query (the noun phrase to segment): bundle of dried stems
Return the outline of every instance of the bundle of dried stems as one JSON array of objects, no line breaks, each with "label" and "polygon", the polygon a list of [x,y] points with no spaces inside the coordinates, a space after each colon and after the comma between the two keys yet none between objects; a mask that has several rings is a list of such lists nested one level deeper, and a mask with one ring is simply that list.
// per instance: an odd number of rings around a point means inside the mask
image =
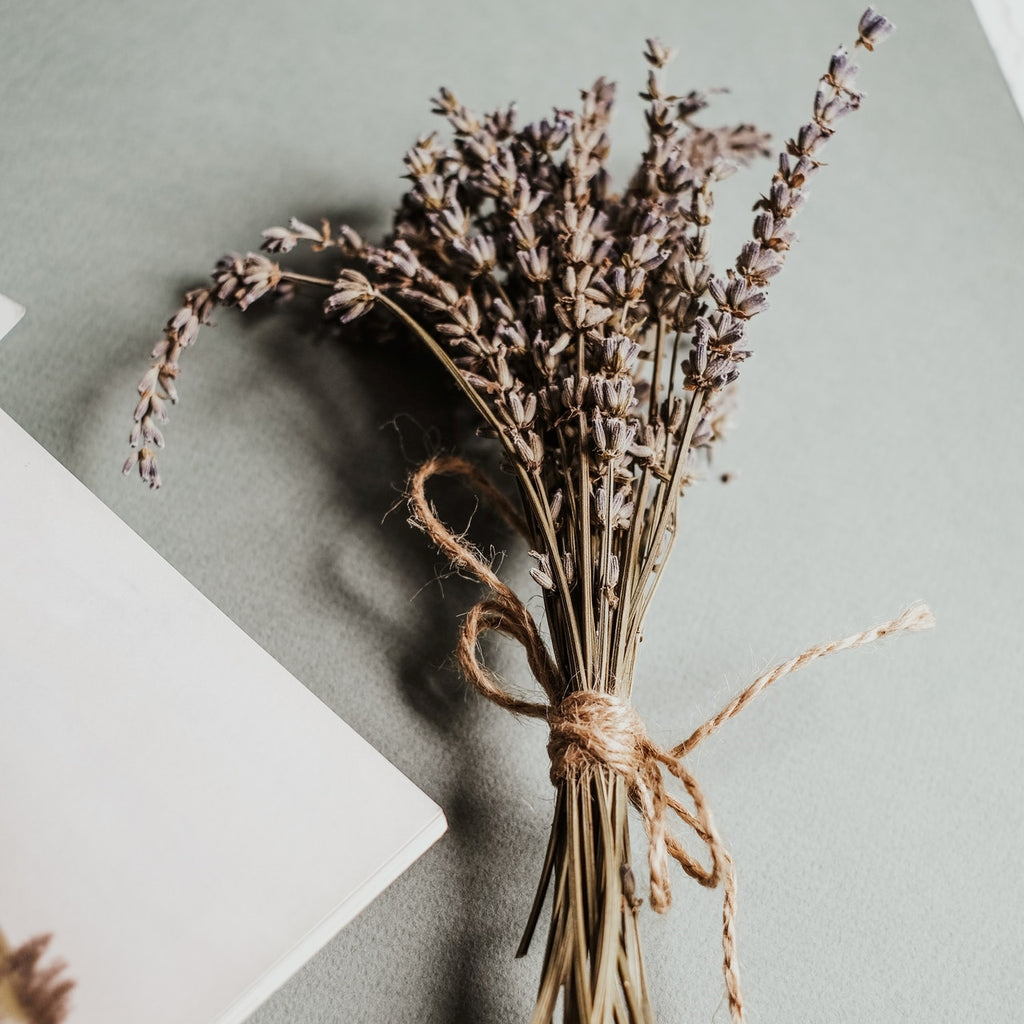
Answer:
[{"label": "bundle of dried stems", "polygon": [[[263,254],[228,255],[215,268],[213,285],[192,291],[168,324],[139,389],[127,474],[135,467],[153,488],[160,484],[155,457],[168,402],[175,402],[180,357],[219,304],[245,309],[266,295],[311,285],[328,288],[325,312],[345,323],[368,314],[396,319],[439,360],[483,420],[481,430],[498,441],[523,503],[520,513],[478,469],[457,457],[434,457],[413,475],[408,489],[412,518],[460,569],[487,585],[491,594],[467,614],[457,653],[462,670],[478,691],[515,713],[546,719],[557,806],[541,881],[519,953],[525,951],[552,886],[551,922],[533,1024],[554,1020],[560,1002],[564,1021],[653,1021],[641,955],[627,811],[637,806],[649,839],[650,904],[660,912],[670,905],[669,857],[704,886],[724,885],[724,972],[732,1017],[743,1018],[734,939],[735,874],[701,792],[682,760],[695,745],[776,678],[827,652],[866,643],[888,632],[928,627],[931,615],[921,605],[869,632],[815,648],[763,676],[720,714],[671,751],[653,745],[628,703],[644,619],[679,531],[678,501],[693,478],[696,456],[709,452],[723,433],[734,381],[748,355],[748,324],[767,307],[766,293],[795,239],[791,226],[838,122],[860,106],[856,67],[843,47],[832,55],[814,97],[812,117],[787,144],[767,190],[756,202],[752,236],[724,274],[709,266],[709,230],[715,186],[740,166],[769,153],[768,137],[749,125],[708,129],[697,120],[708,104],[707,93],[670,94],[663,77],[673,53],[652,39],[645,51],[647,148],[625,191],[612,192],[605,165],[614,88],[602,78],[582,94],[582,107],[519,128],[513,106],[479,117],[443,88],[434,104],[452,130],[449,144],[427,134],[404,156],[410,186],[384,242],[373,246],[349,228],[298,222],[264,231],[263,250],[278,255],[303,244],[341,257],[329,280],[291,272]],[[436,474],[459,474],[494,502],[529,543],[533,578],[543,593],[549,642],[518,596],[498,578],[488,561],[439,521],[424,486]],[[478,659],[478,639],[490,629],[522,642],[546,702],[532,702],[509,695]],[[859,21],[857,45],[869,51],[892,31],[889,22],[870,8]],[[670,811],[706,845],[710,863],[701,864],[666,827]],[[668,793],[661,770],[677,778],[691,806]]]}]

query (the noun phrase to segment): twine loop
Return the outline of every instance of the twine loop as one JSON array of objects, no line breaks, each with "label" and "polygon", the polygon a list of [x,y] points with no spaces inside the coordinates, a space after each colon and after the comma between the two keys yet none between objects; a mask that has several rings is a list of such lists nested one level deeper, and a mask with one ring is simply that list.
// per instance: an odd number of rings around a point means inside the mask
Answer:
[{"label": "twine loop", "polygon": [[[744,1013],[736,955],[735,928],[737,881],[732,859],[715,827],[703,792],[682,760],[772,683],[827,654],[862,646],[892,633],[926,630],[935,624],[928,606],[918,601],[895,618],[841,640],[819,644],[765,672],[674,749],[663,749],[651,740],[638,714],[629,703],[616,695],[584,688],[567,692],[533,618],[520,598],[499,579],[478,551],[443,525],[425,495],[425,483],[435,475],[461,475],[489,500],[511,525],[530,540],[525,521],[489,479],[474,464],[453,456],[434,456],[409,478],[410,523],[423,530],[459,570],[464,570],[489,588],[490,595],[467,612],[455,651],[463,675],[481,695],[514,714],[546,720],[549,730],[550,778],[557,787],[567,778],[603,767],[623,780],[632,803],[640,813],[647,837],[651,906],[663,913],[671,904],[670,858],[688,875],[707,888],[723,887],[723,970],[733,1024],[742,1024]],[[531,671],[548,700],[542,703],[513,696],[478,659],[478,643],[488,630],[501,633],[523,645]],[[711,862],[706,866],[692,856],[669,827],[670,812],[702,841]],[[678,781],[689,800],[689,807],[668,791],[665,775]]]}]

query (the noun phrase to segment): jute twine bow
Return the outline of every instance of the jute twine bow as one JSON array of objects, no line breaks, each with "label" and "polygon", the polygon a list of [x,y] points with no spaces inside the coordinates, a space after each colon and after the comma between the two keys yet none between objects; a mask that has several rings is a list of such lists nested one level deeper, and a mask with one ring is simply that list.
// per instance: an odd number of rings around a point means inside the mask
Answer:
[{"label": "jute twine bow", "polygon": [[[456,654],[462,673],[481,695],[514,714],[546,720],[550,731],[548,747],[552,782],[556,785],[572,773],[580,774],[600,765],[624,780],[632,803],[638,808],[648,840],[651,906],[660,913],[671,906],[669,858],[674,859],[687,875],[709,889],[723,885],[723,971],[733,1022],[745,1020],[736,954],[735,927],[737,884],[733,861],[713,823],[704,794],[682,759],[777,680],[828,654],[863,646],[893,633],[925,630],[934,626],[934,617],[925,603],[917,602],[893,619],[843,639],[819,644],[765,672],[675,748],[664,749],[653,742],[632,705],[615,695],[587,689],[563,692],[564,686],[535,621],[523,603],[464,538],[453,535],[439,519],[424,494],[427,481],[437,475],[463,476],[507,521],[529,539],[526,524],[517,511],[478,467],[455,456],[437,456],[424,463],[411,477],[408,494],[413,524],[424,531],[458,569],[469,573],[490,589],[490,595],[469,610],[460,632]],[[511,696],[478,659],[478,642],[487,631],[499,632],[523,645],[531,671],[548,699],[545,704]],[[706,867],[691,855],[668,827],[670,811],[705,844],[711,863]],[[691,810],[667,791],[665,772],[679,781],[693,805]]]}]

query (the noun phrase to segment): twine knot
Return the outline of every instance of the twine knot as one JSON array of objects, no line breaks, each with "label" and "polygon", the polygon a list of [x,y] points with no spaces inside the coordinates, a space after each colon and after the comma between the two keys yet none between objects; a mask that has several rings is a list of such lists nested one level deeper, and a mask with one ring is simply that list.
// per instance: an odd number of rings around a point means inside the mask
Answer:
[{"label": "twine knot", "polygon": [[551,764],[550,775],[552,783],[556,785],[569,774],[579,773],[592,764],[603,765],[628,781],[636,774],[646,736],[643,724],[632,706],[614,695],[588,690],[571,692],[558,705],[550,707],[547,717],[550,733],[547,749]]},{"label": "twine knot", "polygon": [[[649,737],[640,717],[629,703],[614,695],[592,690],[578,690],[548,709],[550,773],[552,782],[556,785],[567,777],[603,766],[625,782],[630,799],[639,811],[648,840],[651,907],[658,912],[665,912],[671,904],[670,858],[676,860],[686,873],[703,885],[714,888],[725,877],[728,901],[736,890],[731,860],[714,826],[701,789],[678,755],[659,747]],[[694,831],[707,848],[712,862],[706,867],[693,857],[667,826],[670,811]],[[692,811],[667,791],[662,769],[680,782],[692,802]]]}]

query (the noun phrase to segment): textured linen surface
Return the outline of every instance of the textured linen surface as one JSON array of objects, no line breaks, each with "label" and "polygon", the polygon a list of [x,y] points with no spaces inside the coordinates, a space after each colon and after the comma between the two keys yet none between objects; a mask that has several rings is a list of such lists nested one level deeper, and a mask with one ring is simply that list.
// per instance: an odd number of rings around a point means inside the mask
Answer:
[{"label": "textured linen surface", "polygon": [[[515,99],[525,120],[569,104],[601,73],[620,83],[613,166],[622,178],[642,146],[643,38],[654,34],[682,50],[669,75],[676,89],[729,85],[707,116],[709,124],[750,119],[782,141],[808,116],[818,74],[838,42],[851,42],[861,6],[837,0],[457,3],[249,2],[143,4],[38,2],[3,9],[0,290],[28,307],[27,317],[0,345],[0,404],[241,626],[437,801],[450,818],[450,833],[256,1014],[252,1024],[511,1022],[528,1018],[541,952],[511,959],[540,866],[552,803],[541,725],[517,721],[468,694],[445,660],[474,588],[455,579],[436,584],[437,561],[392,505],[411,463],[435,447],[456,447],[470,418],[415,346],[337,339],[302,325],[300,312],[221,314],[185,358],[157,495],[120,479],[135,385],[163,321],[224,250],[256,248],[262,227],[326,214],[376,233],[402,189],[400,156],[418,133],[436,126],[427,101],[441,82],[481,110]],[[676,743],[774,660],[889,617],[919,596],[933,604],[939,629],[826,661],[786,680],[691,759],[740,872],[739,948],[751,1021],[1016,1022],[1024,957],[1020,597],[1024,546],[1020,318],[1024,132],[968,0],[893,0],[883,8],[899,30],[875,55],[863,55],[864,110],[843,123],[796,227],[802,236],[751,335],[757,356],[745,368],[737,426],[707,481],[684,498],[682,536],[648,622],[635,699],[656,742]],[[722,1019],[718,899],[677,874],[673,912],[643,919],[654,1004],[666,1024]],[[712,241],[719,268],[735,256],[772,169],[767,161],[720,186]],[[125,642],[148,645],[155,660],[174,637],[173,622],[125,622]],[[490,659],[524,687],[529,680],[515,652],[492,649]],[[512,539],[481,510],[473,535],[503,548]],[[517,585],[529,586],[525,553],[513,546],[503,569]]]}]

